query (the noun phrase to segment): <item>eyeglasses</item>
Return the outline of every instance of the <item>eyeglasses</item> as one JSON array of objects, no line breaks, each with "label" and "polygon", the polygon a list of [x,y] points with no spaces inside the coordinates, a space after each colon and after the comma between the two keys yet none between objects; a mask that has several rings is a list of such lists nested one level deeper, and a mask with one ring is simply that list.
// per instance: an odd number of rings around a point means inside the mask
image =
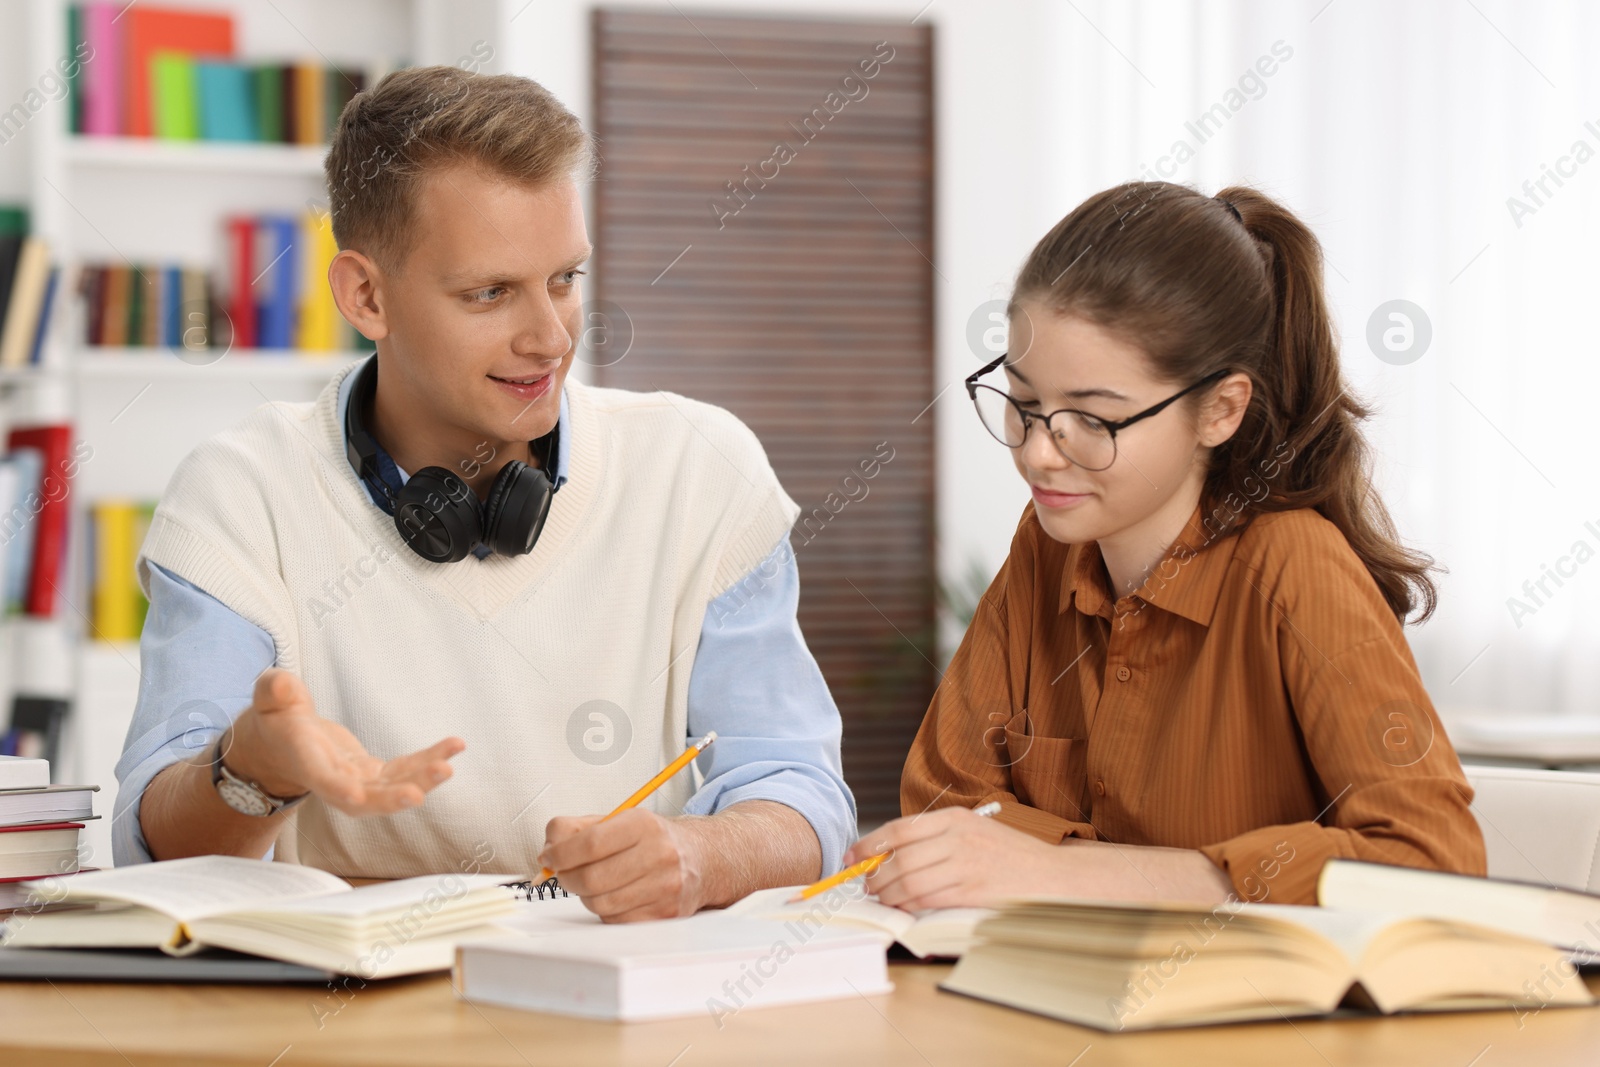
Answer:
[{"label": "eyeglasses", "polygon": [[1024,409],[1005,391],[978,382],[979,378],[1003,366],[1007,353],[965,379],[966,388],[986,429],[1001,443],[1012,449],[1020,448],[1024,443],[1030,426],[1035,421],[1045,424],[1059,453],[1070,462],[1086,470],[1098,471],[1110,468],[1117,455],[1116,434],[1130,425],[1155,415],[1182,397],[1225,376],[1228,368],[1219,369],[1164,400],[1128,418],[1113,423],[1077,409],[1061,409],[1046,415]]}]

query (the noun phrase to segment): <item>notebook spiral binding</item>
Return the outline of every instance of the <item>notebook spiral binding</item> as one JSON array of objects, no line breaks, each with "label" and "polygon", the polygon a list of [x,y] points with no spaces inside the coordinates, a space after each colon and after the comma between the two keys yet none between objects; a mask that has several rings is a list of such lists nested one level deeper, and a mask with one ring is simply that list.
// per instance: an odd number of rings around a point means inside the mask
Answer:
[{"label": "notebook spiral binding", "polygon": [[506,884],[508,888],[512,889],[520,900],[536,900],[556,899],[558,895],[562,897],[569,897],[570,893],[560,886],[558,879],[554,876],[541,882],[526,880]]}]

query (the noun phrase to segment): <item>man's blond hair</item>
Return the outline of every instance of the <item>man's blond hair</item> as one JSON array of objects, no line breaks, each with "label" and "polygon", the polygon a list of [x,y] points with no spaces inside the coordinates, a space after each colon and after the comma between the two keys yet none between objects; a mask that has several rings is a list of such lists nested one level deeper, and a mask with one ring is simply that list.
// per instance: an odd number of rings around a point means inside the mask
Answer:
[{"label": "man's blond hair", "polygon": [[377,86],[356,95],[341,113],[325,164],[334,237],[340,248],[361,251],[387,270],[398,270],[409,252],[416,187],[429,170],[460,163],[474,165],[507,180],[532,186],[568,177],[589,178],[594,165],[593,140],[574,115],[552,94],[531,79],[510,75],[474,74],[453,66],[407,68],[387,75]]}]

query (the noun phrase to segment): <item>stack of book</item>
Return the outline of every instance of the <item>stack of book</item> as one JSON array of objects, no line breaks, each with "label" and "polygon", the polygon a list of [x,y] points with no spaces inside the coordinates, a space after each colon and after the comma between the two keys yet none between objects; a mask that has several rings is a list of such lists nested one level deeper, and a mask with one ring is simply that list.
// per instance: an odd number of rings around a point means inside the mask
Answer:
[{"label": "stack of book", "polygon": [[153,7],[101,1],[68,8],[68,35],[77,75],[70,78],[72,131],[81,134],[319,145],[326,143],[343,107],[356,94],[394,68],[390,63],[337,67],[314,63],[265,63],[237,59],[235,20],[228,12]]},{"label": "stack of book", "polygon": [[288,349],[315,352],[369,348],[372,344],[346,323],[337,309],[327,278],[330,264],[338,251],[328,213],[312,210],[296,218],[284,215],[236,216],[225,220],[228,272],[225,317],[234,348]]},{"label": "stack of book", "polygon": [[92,819],[92,794],[98,786],[50,785],[49,763],[43,759],[0,755],[0,916],[23,906],[26,900],[37,895],[48,879],[75,874],[81,871],[79,853],[79,835],[86,821]]},{"label": "stack of book", "polygon": [[50,260],[49,247],[41,237],[30,235],[27,212],[18,207],[0,207],[0,369],[37,365],[45,360],[44,346],[59,273]]},{"label": "stack of book", "polygon": [[4,613],[53,618],[59,608],[59,589],[64,586],[70,487],[80,461],[89,453],[87,442],[74,446],[70,424],[19,426],[9,433],[6,452],[0,456],[0,583]]},{"label": "stack of book", "polygon": [[88,578],[91,632],[96,639],[106,641],[135,641],[139,639],[149,604],[138,583],[135,566],[155,505],[154,501],[99,500],[91,507],[88,519],[87,541],[90,546]]},{"label": "stack of book", "polygon": [[309,210],[298,218],[286,215],[236,216],[225,219],[224,234],[227,250],[226,285],[218,285],[200,268],[177,265],[97,264],[83,267],[79,288],[85,302],[85,343],[95,347],[163,347],[193,351],[212,349],[324,352],[372,348],[372,344],[346,323],[340,315],[327,280],[329,265],[338,251],[327,213]]},{"label": "stack of book", "polygon": [[177,265],[86,264],[81,270],[78,287],[85,303],[85,343],[96,346],[165,347],[199,351],[221,346],[210,280],[204,269]]}]

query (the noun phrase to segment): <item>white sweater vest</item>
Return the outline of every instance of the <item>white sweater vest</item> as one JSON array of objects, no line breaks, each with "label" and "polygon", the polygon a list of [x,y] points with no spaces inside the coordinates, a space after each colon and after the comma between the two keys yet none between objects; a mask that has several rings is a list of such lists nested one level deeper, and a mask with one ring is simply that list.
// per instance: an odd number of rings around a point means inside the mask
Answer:
[{"label": "white sweater vest", "polygon": [[[467,741],[452,778],[431,792],[422,807],[387,817],[353,819],[312,798],[298,806],[278,842],[274,858],[317,866],[345,876],[397,877],[471,869],[518,874],[533,873],[550,816],[608,812],[685,747],[688,685],[707,605],[761,563],[793,523],[799,509],[780,486],[754,433],[727,411],[670,393],[640,394],[566,382],[570,410],[569,481],[556,493],[540,541],[528,555],[432,564],[406,548],[390,517],[375,507],[346,459],[335,399],[346,368],[310,403],[265,403],[242,422],[199,446],[180,465],[157,506],[137,570],[148,594],[148,560],[181,575],[272,636],[278,664],[305,679],[319,714],[349,728],[371,754],[391,759],[455,734]],[[663,814],[678,811],[695,788],[687,770],[658,792],[650,806]]]}]

